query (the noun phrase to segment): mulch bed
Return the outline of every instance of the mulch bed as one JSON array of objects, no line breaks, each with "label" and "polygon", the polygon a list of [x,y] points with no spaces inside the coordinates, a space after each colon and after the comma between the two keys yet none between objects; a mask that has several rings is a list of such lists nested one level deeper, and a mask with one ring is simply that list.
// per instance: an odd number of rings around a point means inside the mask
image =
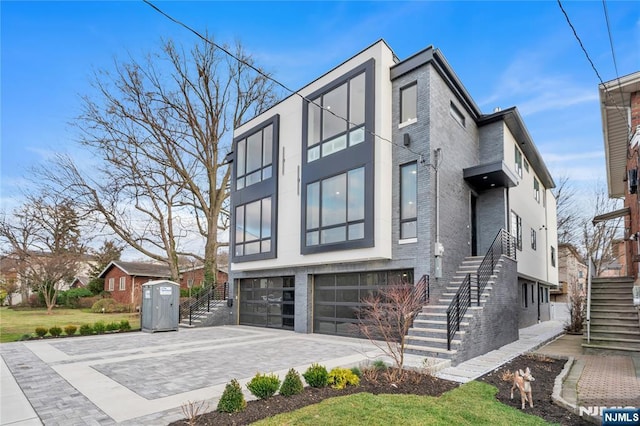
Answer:
[{"label": "mulch bed", "polygon": [[[223,426],[228,425],[246,425],[261,419],[296,410],[305,406],[318,403],[328,398],[361,392],[376,394],[411,394],[429,396],[438,396],[457,387],[458,383],[440,379],[412,371],[407,371],[408,377],[404,382],[392,384],[381,375],[375,383],[362,378],[360,386],[338,390],[328,387],[319,389],[306,387],[303,393],[286,398],[278,395],[268,399],[248,401],[246,409],[241,412],[232,414],[220,413],[214,410],[199,416],[195,424]],[[504,404],[520,409],[520,396],[518,392],[514,392],[514,400],[509,399],[512,383],[502,380],[503,372],[529,367],[534,377],[533,388],[534,408],[527,406],[524,411],[542,418],[549,422],[565,425],[584,425],[589,424],[577,416],[554,404],[551,398],[555,379],[564,367],[565,361],[531,355],[523,355],[478,379],[498,387],[497,399]],[[170,424],[176,426],[189,424],[185,419]]]},{"label": "mulch bed", "polygon": [[526,404],[524,412],[543,418],[547,421],[564,425],[589,425],[589,422],[557,405],[551,400],[555,379],[563,369],[566,361],[533,354],[520,356],[495,370],[477,379],[488,383],[498,388],[497,399],[502,403],[521,410],[521,399],[519,391],[514,389],[514,398],[510,400],[510,393],[513,382],[507,382],[503,380],[503,373],[508,371],[512,373],[520,369],[525,370],[528,366],[535,380],[532,384],[533,408]]}]

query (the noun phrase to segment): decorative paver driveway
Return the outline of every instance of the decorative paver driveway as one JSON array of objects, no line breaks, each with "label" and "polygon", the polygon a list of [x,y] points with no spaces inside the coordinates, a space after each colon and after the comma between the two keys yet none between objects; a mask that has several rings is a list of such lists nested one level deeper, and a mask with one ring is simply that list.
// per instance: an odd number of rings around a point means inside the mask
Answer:
[{"label": "decorative paver driveway", "polygon": [[258,372],[274,372],[283,377],[292,366],[302,373],[312,362],[319,362],[330,368],[334,366],[356,364],[378,355],[379,351],[366,340],[329,336],[302,334],[286,331],[237,326],[194,329],[182,329],[178,332],[153,333],[132,333],[11,343],[0,345],[0,352],[9,369],[41,420],[47,425],[107,425],[111,424],[152,425],[165,424],[184,417],[181,406],[190,401],[209,400],[210,409],[214,409],[226,383],[236,377],[243,385]]}]

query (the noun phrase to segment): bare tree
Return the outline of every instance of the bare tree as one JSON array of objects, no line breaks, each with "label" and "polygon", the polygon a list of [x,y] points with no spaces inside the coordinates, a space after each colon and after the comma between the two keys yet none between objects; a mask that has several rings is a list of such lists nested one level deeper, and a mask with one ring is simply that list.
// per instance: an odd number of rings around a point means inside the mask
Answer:
[{"label": "bare tree", "polygon": [[580,231],[581,217],[577,204],[577,192],[567,175],[563,175],[557,178],[557,185],[553,190],[553,194],[556,200],[557,212],[557,227],[558,243],[562,243],[575,244],[579,238]]},{"label": "bare tree", "polygon": [[115,241],[111,240],[105,240],[99,249],[92,249],[91,253],[95,261],[95,263],[89,274],[90,279],[86,287],[94,294],[100,294],[104,289],[104,279],[98,277],[111,261],[119,260],[125,246],[119,244]]},{"label": "bare tree", "polygon": [[42,293],[47,307],[47,312],[50,314],[55,304],[61,285],[72,280],[85,249],[80,237],[80,219],[70,199],[37,197],[32,196],[20,207],[14,211],[11,218],[3,217],[0,221],[0,237],[19,260],[19,273],[21,280],[30,285],[32,289]]},{"label": "bare tree", "polygon": [[[167,262],[173,279],[178,280],[180,256],[194,257],[205,265],[205,280],[215,283],[216,256],[220,247],[229,244],[221,241],[220,232],[226,230],[229,224],[228,204],[230,169],[225,161],[231,142],[230,132],[245,120],[263,111],[277,100],[271,81],[248,67],[253,61],[240,44],[236,44],[234,53],[242,62],[229,57],[209,43],[201,42],[187,53],[169,40],[163,44],[160,52],[141,61],[131,60],[127,63],[116,63],[114,72],[103,71],[96,74],[93,83],[98,95],[83,97],[84,111],[76,123],[82,132],[81,145],[101,164],[89,171],[82,170],[70,156],[58,156],[57,169],[41,171],[57,190],[72,195],[84,211],[100,213],[101,219],[117,236],[139,252],[155,260]],[[186,246],[185,239],[195,237],[204,242],[204,250]]]},{"label": "bare tree", "polygon": [[382,288],[377,292],[360,300],[363,305],[358,312],[359,321],[358,326],[359,331],[388,356],[392,359],[399,375],[394,379],[402,379],[404,356],[406,345],[405,339],[415,316],[422,308],[424,304],[425,285],[422,281],[415,285],[403,282],[394,283]]},{"label": "bare tree", "polygon": [[620,229],[622,221],[621,217],[603,221],[593,224],[593,217],[616,210],[620,207],[620,201],[616,199],[609,199],[606,190],[601,184],[595,187],[590,203],[593,207],[592,215],[583,220],[581,226],[581,241],[585,257],[591,256],[594,262],[596,276],[599,276],[604,270],[606,266],[617,259],[617,254],[614,249],[614,245],[620,234]]}]

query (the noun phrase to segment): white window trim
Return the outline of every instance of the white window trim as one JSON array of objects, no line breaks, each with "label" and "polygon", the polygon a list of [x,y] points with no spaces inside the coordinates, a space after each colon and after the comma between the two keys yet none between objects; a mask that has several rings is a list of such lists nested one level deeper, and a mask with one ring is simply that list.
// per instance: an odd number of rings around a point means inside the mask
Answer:
[{"label": "white window trim", "polygon": [[416,237],[412,238],[410,238],[402,239],[398,240],[398,244],[402,245],[405,244],[417,243],[417,241],[418,241]]},{"label": "white window trim", "polygon": [[406,127],[412,124],[417,123],[417,118],[411,118],[413,119],[409,119],[401,123],[399,123],[398,128],[399,129]]},{"label": "white window trim", "polygon": [[115,285],[115,278],[109,278],[108,281],[108,291],[114,291]]},{"label": "white window trim", "polygon": [[119,282],[119,291],[124,291],[126,288],[126,277],[120,277]]}]

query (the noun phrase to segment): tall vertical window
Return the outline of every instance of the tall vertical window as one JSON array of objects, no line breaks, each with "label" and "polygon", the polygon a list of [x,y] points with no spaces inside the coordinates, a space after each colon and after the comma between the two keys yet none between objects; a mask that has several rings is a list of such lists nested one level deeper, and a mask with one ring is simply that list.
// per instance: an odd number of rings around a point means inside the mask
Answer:
[{"label": "tall vertical window", "polygon": [[539,182],[536,177],[535,179],[534,177],[534,183],[533,187],[534,189],[533,191],[534,195],[534,199],[539,203],[540,203],[540,187]]},{"label": "tall vertical window", "polygon": [[551,256],[551,264],[554,268],[556,265],[556,254],[555,247],[551,246],[550,248]]},{"label": "tall vertical window", "polygon": [[511,211],[511,233],[516,237],[517,247],[520,250],[522,250],[522,218],[513,211]]},{"label": "tall vertical window", "polygon": [[364,168],[360,168],[307,185],[306,226],[306,245],[311,246],[329,244],[362,239],[364,238],[365,198]]},{"label": "tall vertical window", "polygon": [[462,113],[453,102],[450,102],[450,114],[455,120],[457,122],[463,127],[465,127],[465,118],[463,114]]},{"label": "tall vertical window", "polygon": [[414,162],[400,166],[400,239],[417,238],[417,163]]},{"label": "tall vertical window", "polygon": [[237,206],[235,212],[236,216],[235,239],[235,256],[244,256],[262,253],[267,253],[271,251],[271,198],[269,197],[245,205]]},{"label": "tall vertical window", "polygon": [[417,84],[415,82],[411,84],[400,89],[400,124],[407,124],[415,122],[417,119]]},{"label": "tall vertical window", "polygon": [[307,162],[312,162],[355,145],[362,143],[365,139],[365,73],[362,72],[329,91],[311,100],[307,105],[308,110],[307,121]]},{"label": "tall vertical window", "polygon": [[114,291],[115,285],[115,278],[109,278],[108,281],[108,291]]},{"label": "tall vertical window", "polygon": [[515,168],[517,173],[521,178],[523,175],[523,170],[522,172],[523,166],[523,161],[522,154],[518,148],[519,147],[515,146]]},{"label": "tall vertical window", "polygon": [[273,147],[273,125],[271,124],[244,138],[238,141],[236,146],[237,150],[236,160],[237,164],[236,187],[237,190],[244,188],[272,177]]},{"label": "tall vertical window", "polygon": [[531,248],[534,250],[538,249],[537,248],[537,234],[535,229],[531,228]]},{"label": "tall vertical window", "polygon": [[119,280],[119,289],[120,291],[124,291],[126,288],[126,277],[120,277]]}]

